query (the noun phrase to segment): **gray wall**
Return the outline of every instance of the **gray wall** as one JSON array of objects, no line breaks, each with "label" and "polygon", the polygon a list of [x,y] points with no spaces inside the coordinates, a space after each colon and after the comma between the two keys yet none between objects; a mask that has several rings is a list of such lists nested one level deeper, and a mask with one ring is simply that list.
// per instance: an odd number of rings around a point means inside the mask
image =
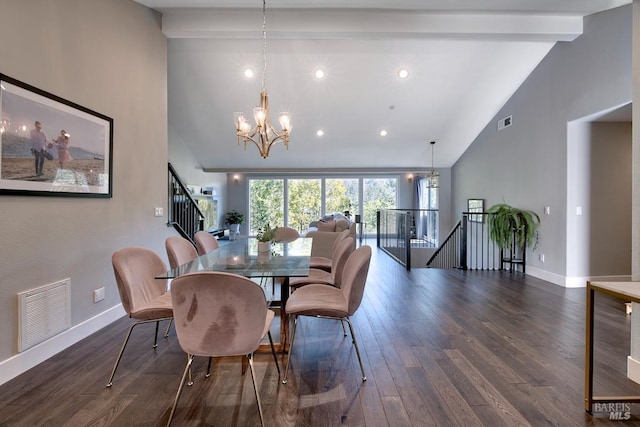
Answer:
[{"label": "gray wall", "polygon": [[[574,122],[569,125],[568,139],[567,208],[568,215],[567,226],[567,276],[577,284],[584,283],[590,278],[620,278],[629,279],[631,275],[631,245],[632,153],[631,122]],[[583,210],[581,215],[576,214],[577,209]]]},{"label": "gray wall", "polygon": [[[504,201],[514,206],[533,210],[541,215],[540,241],[537,253],[528,255],[528,272],[558,284],[567,285],[567,132],[568,122],[631,102],[631,70],[632,30],[631,5],[585,17],[584,34],[574,41],[558,43],[481,133],[452,169],[453,213],[457,215],[464,210],[467,198],[484,198],[487,206]],[[497,131],[497,119],[513,115],[513,126]],[[542,216],[544,206],[551,207],[551,214]],[[538,260],[539,253],[545,253],[545,263]]]},{"label": "gray wall", "polygon": [[[154,217],[154,207],[166,207],[167,147],[167,109],[166,40],[161,31],[159,15],[130,0],[96,0],[80,2],[76,0],[0,0],[0,72],[114,118],[113,176],[113,198],[107,199],[7,196],[0,196],[0,363],[17,354],[17,293],[66,278],[71,278],[72,323],[88,334],[96,318],[120,303],[111,264],[111,256],[114,251],[127,245],[142,245],[158,251],[165,259],[164,239],[173,232],[166,227],[166,218]],[[106,299],[96,304],[92,303],[92,290],[106,286]],[[13,360],[9,360],[0,370],[0,383],[4,379]],[[32,353],[33,361],[47,352],[40,347]],[[75,333],[71,340],[82,339],[82,333]],[[19,363],[21,368],[28,368],[28,363]]]}]

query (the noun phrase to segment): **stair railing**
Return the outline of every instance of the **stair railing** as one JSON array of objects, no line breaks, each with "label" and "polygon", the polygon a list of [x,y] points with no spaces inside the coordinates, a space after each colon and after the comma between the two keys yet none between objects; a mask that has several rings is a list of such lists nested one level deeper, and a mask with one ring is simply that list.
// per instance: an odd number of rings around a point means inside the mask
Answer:
[{"label": "stair railing", "polygon": [[503,268],[502,254],[496,244],[490,239],[488,229],[488,213],[464,212],[461,219],[452,230],[442,244],[427,262],[427,267],[438,268],[454,268],[466,270],[499,270]]},{"label": "stair railing", "polygon": [[191,195],[190,191],[184,184],[171,164],[169,162],[168,167],[169,172],[168,177],[168,193],[169,197],[168,206],[169,212],[167,225],[175,228],[181,236],[189,240],[194,244],[194,236],[196,232],[202,230],[204,226],[204,215]]}]

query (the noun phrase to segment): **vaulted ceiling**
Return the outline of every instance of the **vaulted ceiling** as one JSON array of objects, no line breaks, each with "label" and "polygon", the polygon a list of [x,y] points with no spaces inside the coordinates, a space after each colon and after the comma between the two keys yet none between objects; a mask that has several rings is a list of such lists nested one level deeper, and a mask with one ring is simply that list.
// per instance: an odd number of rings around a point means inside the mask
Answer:
[{"label": "vaulted ceiling", "polygon": [[[290,170],[350,170],[380,168],[391,170],[421,170],[432,165],[430,141],[436,140],[433,160],[436,167],[451,167],[537,65],[557,42],[570,42],[581,35],[584,16],[632,2],[624,0],[268,0],[266,24],[267,44],[265,87],[268,91],[272,117],[276,129],[278,112],[289,111],[294,123],[288,152],[281,143],[273,147],[268,158],[263,160],[254,146],[238,146],[232,113],[242,111],[250,117],[259,100],[263,66],[262,3],[258,0],[136,0],[162,13],[162,29],[168,40],[169,138],[181,139],[207,171]],[[247,68],[254,70],[253,79],[242,75]],[[313,74],[320,68],[326,73],[321,80]],[[408,70],[408,78],[397,77],[400,69]]]}]

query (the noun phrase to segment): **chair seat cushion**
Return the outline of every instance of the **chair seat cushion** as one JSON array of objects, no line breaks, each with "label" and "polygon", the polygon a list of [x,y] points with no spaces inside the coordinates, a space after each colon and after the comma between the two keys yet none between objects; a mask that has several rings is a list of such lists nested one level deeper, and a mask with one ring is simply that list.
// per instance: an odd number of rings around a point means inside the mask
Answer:
[{"label": "chair seat cushion", "polygon": [[334,280],[332,274],[323,270],[309,268],[309,275],[305,277],[299,277],[291,278],[289,284],[291,288],[296,288],[307,285],[312,284],[317,284],[334,285]]},{"label": "chair seat cushion", "polygon": [[170,292],[165,292],[165,293],[138,306],[135,310],[130,313],[130,318],[138,320],[150,320],[168,317],[173,317],[172,301]]},{"label": "chair seat cushion", "polygon": [[328,285],[316,284],[311,284],[297,289],[289,298],[286,305],[286,311],[291,315],[325,316],[332,317],[344,317],[348,315],[348,309],[346,301],[341,290]]},{"label": "chair seat cushion", "polygon": [[310,259],[310,268],[314,268],[319,269],[330,272],[331,270],[332,265],[332,261],[330,258],[319,256],[312,256]]}]

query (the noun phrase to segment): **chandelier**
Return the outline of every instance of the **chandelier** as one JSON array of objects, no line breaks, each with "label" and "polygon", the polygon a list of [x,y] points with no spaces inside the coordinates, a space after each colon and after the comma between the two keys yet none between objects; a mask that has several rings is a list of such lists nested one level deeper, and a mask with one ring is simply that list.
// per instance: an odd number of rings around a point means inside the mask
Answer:
[{"label": "chandelier", "polygon": [[265,86],[266,66],[266,0],[263,0],[263,60],[262,87],[259,105],[253,109],[253,114],[256,125],[252,128],[244,113],[238,112],[234,113],[234,118],[238,139],[238,146],[244,141],[244,148],[246,152],[247,142],[253,142],[258,149],[262,158],[266,159],[269,155],[270,150],[273,145],[279,142],[283,142],[288,151],[289,136],[291,131],[291,118],[290,114],[286,112],[280,113],[278,120],[281,128],[280,132],[276,131],[272,125],[271,125],[267,91]]},{"label": "chandelier", "polygon": [[439,173],[435,170],[434,165],[434,148],[436,141],[430,141],[431,149],[431,158],[432,162],[431,169],[426,175],[427,187],[431,188],[435,188],[439,187]]}]

